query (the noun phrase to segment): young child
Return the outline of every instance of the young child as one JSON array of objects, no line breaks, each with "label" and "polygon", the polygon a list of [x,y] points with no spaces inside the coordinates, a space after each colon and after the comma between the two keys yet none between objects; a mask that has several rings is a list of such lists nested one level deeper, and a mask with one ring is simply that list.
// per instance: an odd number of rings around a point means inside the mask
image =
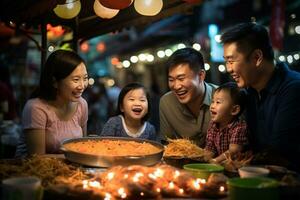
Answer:
[{"label": "young child", "polygon": [[153,125],[146,121],[149,116],[150,106],[149,102],[150,98],[144,86],[138,83],[130,83],[123,88],[119,94],[117,111],[118,115],[110,118],[105,124],[101,133],[101,136],[129,137],[139,138],[152,140],[161,142],[156,133],[155,129]]},{"label": "young child", "polygon": [[214,159],[211,159],[210,162],[215,163],[220,163],[226,160],[228,156],[236,154],[242,151],[244,147],[244,145],[248,144],[247,131],[247,126],[244,121],[239,119],[240,115],[243,111],[245,103],[245,94],[239,89],[235,83],[230,82],[222,85],[214,91],[212,102],[210,106],[211,117],[211,121],[208,128],[206,140],[206,144],[205,148]]}]

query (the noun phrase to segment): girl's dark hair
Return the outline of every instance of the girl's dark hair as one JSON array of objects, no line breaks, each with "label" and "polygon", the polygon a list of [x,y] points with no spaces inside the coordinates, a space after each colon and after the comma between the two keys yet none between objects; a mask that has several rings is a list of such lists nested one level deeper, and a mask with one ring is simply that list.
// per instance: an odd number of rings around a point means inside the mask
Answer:
[{"label": "girl's dark hair", "polygon": [[146,95],[146,96],[148,103],[148,111],[144,117],[142,118],[142,122],[145,122],[150,116],[151,105],[150,101],[150,97],[149,93],[143,85],[138,83],[130,83],[123,87],[120,93],[118,98],[117,113],[119,115],[123,115],[124,117],[124,113],[121,110],[121,109],[123,102],[125,96],[129,91],[137,89],[143,89]]},{"label": "girl's dark hair", "polygon": [[239,117],[243,112],[245,107],[246,101],[246,93],[244,89],[240,89],[237,85],[237,84],[233,82],[229,82],[221,85],[214,91],[214,93],[222,91],[225,91],[229,93],[232,100],[235,105],[239,105],[240,107],[240,111],[238,115],[236,116]]},{"label": "girl's dark hair", "polygon": [[54,52],[49,56],[41,73],[39,86],[33,93],[30,98],[33,98],[38,97],[42,99],[49,100],[56,100],[57,90],[54,86],[55,81],[59,81],[65,78],[72,73],[77,66],[82,63],[84,63],[84,61],[79,55],[72,51],[66,50],[58,50]]}]

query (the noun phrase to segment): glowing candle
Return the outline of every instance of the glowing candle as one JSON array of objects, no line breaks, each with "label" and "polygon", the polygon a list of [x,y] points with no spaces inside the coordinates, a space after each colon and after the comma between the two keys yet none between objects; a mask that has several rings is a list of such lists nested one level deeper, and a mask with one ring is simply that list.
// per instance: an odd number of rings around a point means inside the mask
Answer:
[{"label": "glowing candle", "polygon": [[134,176],[133,179],[134,182],[138,182],[139,181],[139,177],[138,176]]},{"label": "glowing candle", "polygon": [[172,189],[175,187],[175,184],[172,182],[169,183],[169,188]]},{"label": "glowing candle", "polygon": [[162,189],[158,188],[155,190],[159,193],[162,191],[160,190]]},{"label": "glowing candle", "polygon": [[144,193],[142,192],[141,191],[140,196],[144,196]]},{"label": "glowing candle", "polygon": [[115,172],[109,172],[107,176],[108,181],[109,180],[112,180],[113,179],[115,174],[113,173]]},{"label": "glowing candle", "polygon": [[134,182],[138,182],[140,177],[144,176],[144,174],[140,172],[139,172],[134,175],[133,180]]},{"label": "glowing candle", "polygon": [[105,193],[105,197],[104,200],[111,200],[111,194],[109,193]]},{"label": "glowing candle", "polygon": [[205,184],[206,182],[206,180],[204,179],[197,179],[197,182],[198,180],[201,184]]},{"label": "glowing candle", "polygon": [[158,177],[153,174],[151,172],[149,175],[148,173],[148,177],[154,180],[158,179],[156,178]]},{"label": "glowing candle", "polygon": [[83,180],[82,182],[84,190],[85,189],[89,188],[88,187],[88,180]]},{"label": "glowing candle", "polygon": [[154,171],[154,175],[158,177],[163,177],[164,171],[159,168],[158,168]]},{"label": "glowing candle", "polygon": [[100,182],[96,181],[90,181],[89,184],[90,187],[99,188],[101,188],[101,186]]},{"label": "glowing candle", "polygon": [[174,175],[174,179],[176,179],[180,174],[181,173],[177,170],[176,170]]},{"label": "glowing candle", "polygon": [[193,183],[194,188],[197,190],[201,189],[201,186],[199,181],[198,180],[194,180]]},{"label": "glowing candle", "polygon": [[125,194],[125,189],[123,188],[119,188],[118,190],[118,194],[119,194],[121,198],[125,199],[127,196],[126,192]]},{"label": "glowing candle", "polygon": [[181,187],[179,190],[180,195],[181,194],[185,193],[184,192],[184,191]]},{"label": "glowing candle", "polygon": [[220,186],[219,190],[220,192],[224,192],[225,191],[225,187],[224,186]]}]

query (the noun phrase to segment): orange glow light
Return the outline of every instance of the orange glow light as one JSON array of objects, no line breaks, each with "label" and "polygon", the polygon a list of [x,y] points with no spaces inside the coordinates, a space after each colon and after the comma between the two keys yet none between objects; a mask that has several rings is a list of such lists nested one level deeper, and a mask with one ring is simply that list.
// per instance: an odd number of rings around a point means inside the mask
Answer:
[{"label": "orange glow light", "polygon": [[101,43],[98,43],[96,48],[98,52],[104,52],[106,48],[106,46],[104,42],[99,42]]},{"label": "orange glow light", "polygon": [[112,59],[111,57],[111,64],[114,65],[118,65],[120,62],[118,58],[117,57],[113,57]]},{"label": "orange glow light", "polygon": [[88,52],[90,47],[89,46],[88,42],[83,42],[80,46],[81,51],[85,53]]}]

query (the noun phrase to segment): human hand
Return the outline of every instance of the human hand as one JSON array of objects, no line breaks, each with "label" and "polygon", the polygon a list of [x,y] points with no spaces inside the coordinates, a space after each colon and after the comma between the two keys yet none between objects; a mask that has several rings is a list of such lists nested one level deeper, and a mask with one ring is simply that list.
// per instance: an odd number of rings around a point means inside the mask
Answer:
[{"label": "human hand", "polygon": [[215,159],[211,159],[210,158],[209,163],[214,164],[218,164],[217,160]]}]

